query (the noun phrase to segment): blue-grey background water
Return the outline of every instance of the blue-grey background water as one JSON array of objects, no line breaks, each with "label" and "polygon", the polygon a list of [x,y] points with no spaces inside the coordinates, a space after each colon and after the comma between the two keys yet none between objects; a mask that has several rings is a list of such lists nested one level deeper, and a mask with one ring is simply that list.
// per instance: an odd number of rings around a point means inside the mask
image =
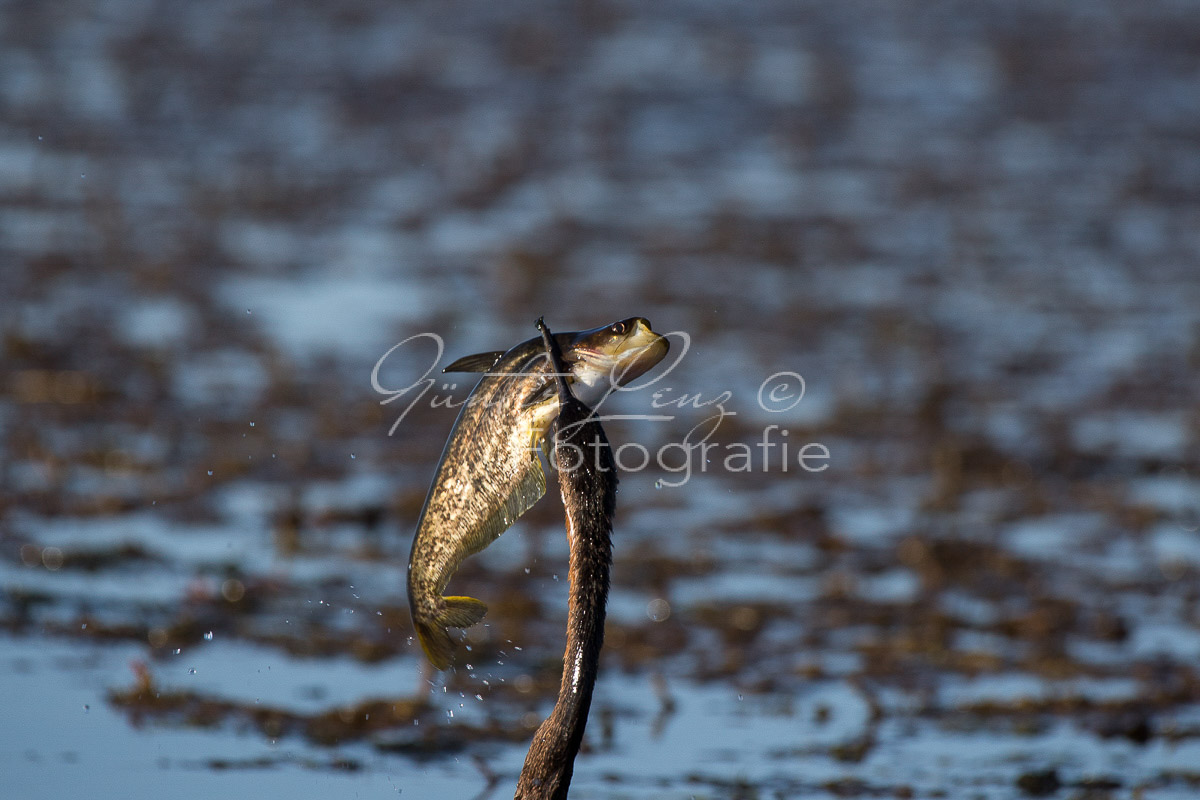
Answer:
[{"label": "blue-grey background water", "polygon": [[[625,457],[604,668],[572,794],[581,798],[970,797],[1193,798],[1200,789],[1200,21],[1194,2],[515,2],[104,2],[0,3],[0,442],[0,765],[6,798],[505,797],[558,684],[566,588],[561,509],[550,495],[451,584],[491,605],[454,675],[431,676],[412,641],[403,578],[413,527],[466,380],[381,405],[371,368],[397,342],[437,333],[449,359],[530,338],[537,315],[565,331],[641,314],[674,337],[677,365],[656,384],[615,397],[608,411],[670,419],[613,421],[608,433]],[[433,365],[438,348],[423,337],[389,355],[376,375],[383,389],[406,387]],[[719,405],[726,413],[706,454],[669,445],[696,438]]]}]

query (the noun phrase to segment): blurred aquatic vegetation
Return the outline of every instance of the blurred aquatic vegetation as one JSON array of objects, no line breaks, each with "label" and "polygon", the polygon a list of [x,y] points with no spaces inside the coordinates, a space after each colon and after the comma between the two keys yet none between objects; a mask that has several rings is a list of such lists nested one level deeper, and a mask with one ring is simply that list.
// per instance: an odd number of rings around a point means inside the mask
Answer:
[{"label": "blurred aquatic vegetation", "polygon": [[[473,796],[507,787],[560,679],[566,550],[558,501],[549,497],[455,579],[492,609],[464,638],[461,668],[434,686],[420,669],[402,587],[411,532],[455,412],[421,401],[404,419],[370,387],[371,366],[394,344],[421,331],[440,335],[447,359],[524,340],[540,312],[581,328],[638,313],[691,337],[692,349],[667,381],[615,400],[614,413],[646,414],[655,390],[731,398],[713,444],[754,452],[753,470],[695,457],[685,482],[656,462],[622,477],[604,670],[575,784],[588,797],[961,796],[1193,796],[1200,762],[1200,223],[1200,27],[1189,3],[1136,3],[623,3],[409,4],[152,4],[108,1],[0,5],[0,681],[6,702],[0,752],[12,796],[212,794]],[[658,452],[709,413],[683,406],[669,424],[614,421],[609,436]],[[755,402],[764,378],[784,369],[805,378],[804,400],[782,415]],[[415,381],[434,354],[415,350],[389,361],[388,387]],[[797,471],[793,454],[807,441],[829,448],[826,473]],[[762,469],[768,425],[778,460],[786,429],[793,470]],[[470,382],[437,382],[439,397],[464,398]]]}]

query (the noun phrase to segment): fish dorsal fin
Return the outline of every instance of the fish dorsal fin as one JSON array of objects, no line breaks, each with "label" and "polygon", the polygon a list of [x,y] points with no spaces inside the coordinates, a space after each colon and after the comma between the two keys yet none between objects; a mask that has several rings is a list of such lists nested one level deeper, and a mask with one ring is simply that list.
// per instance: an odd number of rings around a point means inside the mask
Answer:
[{"label": "fish dorsal fin", "polygon": [[522,515],[546,493],[546,480],[541,459],[538,454],[539,449],[543,457],[546,453],[546,443],[544,438],[536,442],[531,439],[528,452],[532,462],[506,497],[484,520],[471,547],[472,552],[477,552],[486,547],[503,533]]},{"label": "fish dorsal fin", "polygon": [[453,362],[442,370],[443,373],[460,372],[487,372],[504,356],[504,351],[490,351],[462,357]]}]

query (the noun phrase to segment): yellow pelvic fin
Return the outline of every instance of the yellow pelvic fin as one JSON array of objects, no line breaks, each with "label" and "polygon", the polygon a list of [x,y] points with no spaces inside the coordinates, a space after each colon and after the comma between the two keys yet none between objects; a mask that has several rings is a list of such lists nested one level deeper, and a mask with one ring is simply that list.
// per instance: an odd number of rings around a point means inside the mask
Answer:
[{"label": "yellow pelvic fin", "polygon": [[444,670],[449,667],[455,652],[455,646],[446,627],[466,628],[481,620],[487,612],[487,605],[478,599],[462,596],[449,596],[441,598],[445,606],[431,622],[417,621],[415,625],[420,643],[429,661],[439,670]]}]

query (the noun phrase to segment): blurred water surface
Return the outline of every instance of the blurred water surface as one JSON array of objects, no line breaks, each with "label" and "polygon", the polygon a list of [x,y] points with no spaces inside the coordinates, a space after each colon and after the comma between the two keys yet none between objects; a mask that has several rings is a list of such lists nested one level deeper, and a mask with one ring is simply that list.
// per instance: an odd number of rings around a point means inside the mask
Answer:
[{"label": "blurred water surface", "polygon": [[[1194,796],[1200,783],[1200,23],[1191,2],[704,2],[203,3],[107,1],[0,4],[0,286],[4,376],[0,401],[0,768],[12,797],[508,796],[530,737],[558,686],[566,592],[561,510],[550,496],[461,573],[454,586],[492,607],[455,674],[431,679],[412,643],[403,585],[411,532],[455,411],[433,401],[465,397],[468,375],[382,405],[371,370],[392,345],[424,332],[441,336],[448,360],[530,338],[538,314],[563,331],[642,314],[673,337],[677,366],[656,384],[613,398],[611,412],[671,419],[613,421],[608,434],[625,447],[605,666],[571,796],[599,798]],[[405,388],[435,363],[436,343],[423,337],[393,352],[376,372],[382,388]],[[727,411],[707,454],[677,446],[720,407]],[[806,443],[829,457],[801,462]]]}]

